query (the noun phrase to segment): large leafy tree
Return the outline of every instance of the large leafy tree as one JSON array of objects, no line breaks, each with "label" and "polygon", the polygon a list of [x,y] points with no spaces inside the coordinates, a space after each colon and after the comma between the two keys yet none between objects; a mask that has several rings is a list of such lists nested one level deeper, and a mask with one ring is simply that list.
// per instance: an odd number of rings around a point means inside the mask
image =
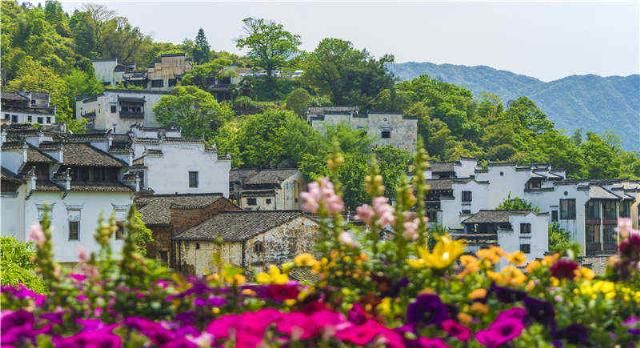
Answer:
[{"label": "large leafy tree", "polygon": [[194,62],[198,64],[202,64],[208,62],[211,58],[211,53],[210,46],[207,39],[203,29],[200,27],[196,36],[194,43],[194,47],[192,53],[192,58]]},{"label": "large leafy tree", "polygon": [[201,137],[205,139],[209,139],[213,137],[216,131],[228,120],[233,116],[233,112],[229,106],[225,104],[219,104],[211,94],[194,86],[180,86],[175,88],[171,95],[163,96],[155,106],[153,110],[159,123],[164,127],[177,127],[181,128],[183,135],[190,137]]},{"label": "large leafy tree", "polygon": [[300,36],[285,30],[283,25],[278,23],[259,18],[250,18],[243,19],[245,36],[237,41],[236,45],[239,48],[248,50],[247,55],[255,66],[262,68],[266,72],[267,80],[274,85],[274,71],[287,67],[288,63],[298,52],[298,48],[301,43]]},{"label": "large leafy tree", "polygon": [[386,71],[385,64],[393,62],[393,56],[386,55],[379,59],[375,59],[367,51],[354,48],[351,42],[333,38],[326,38],[321,41],[316,49],[304,57],[303,67],[304,71],[302,78],[304,83],[314,89],[320,94],[328,95],[335,105],[358,105],[364,108],[370,107],[375,97],[383,90],[392,87],[394,82],[392,76]]}]

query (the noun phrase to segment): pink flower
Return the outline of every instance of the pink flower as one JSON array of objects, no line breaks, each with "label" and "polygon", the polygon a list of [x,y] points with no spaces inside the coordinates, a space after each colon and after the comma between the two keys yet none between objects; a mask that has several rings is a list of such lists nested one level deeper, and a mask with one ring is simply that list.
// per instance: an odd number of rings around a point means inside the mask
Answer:
[{"label": "pink flower", "polygon": [[368,225],[370,225],[375,214],[375,213],[374,209],[370,206],[366,204],[363,205],[358,207],[357,206],[356,211],[357,217],[362,221]]},{"label": "pink flower", "polygon": [[82,246],[78,246],[77,248],[77,252],[78,258],[81,263],[84,263],[88,261],[90,256],[88,250]]},{"label": "pink flower", "polygon": [[342,341],[356,345],[363,346],[371,343],[374,339],[379,338],[389,347],[404,347],[404,346],[401,336],[397,333],[383,326],[374,320],[367,320],[364,324],[351,326],[346,327],[336,333],[336,337]]},{"label": "pink flower", "polygon": [[443,331],[447,332],[448,335],[457,339],[461,341],[468,341],[471,337],[471,330],[456,321],[451,319],[447,319],[441,323],[441,328],[442,326]]},{"label": "pink flower", "polygon": [[476,337],[477,341],[487,348],[495,348],[507,343],[520,336],[525,327],[521,320],[514,319],[495,320],[488,328],[477,332]]},{"label": "pink flower", "polygon": [[388,198],[381,196],[373,198],[373,206],[377,216],[379,225],[383,227],[395,223],[394,209],[388,202]]},{"label": "pink flower", "polygon": [[413,219],[415,220],[403,222],[403,228],[404,226],[403,236],[404,238],[410,241],[414,241],[418,238],[418,234],[419,220],[417,219]]},{"label": "pink flower", "polygon": [[359,245],[355,240],[352,233],[347,231],[342,231],[338,237],[338,239],[341,244],[353,247],[357,247]]},{"label": "pink flower", "polygon": [[308,191],[300,194],[303,201],[303,209],[312,213],[316,213],[322,209],[325,209],[328,214],[332,215],[338,213],[344,209],[344,203],[341,197],[335,194],[334,186],[329,180],[329,179],[325,177],[308,185]]},{"label": "pink flower", "polygon": [[496,322],[499,321],[507,319],[512,319],[521,320],[521,321],[525,319],[527,315],[527,311],[524,308],[520,307],[514,307],[503,311],[498,314],[495,320]]},{"label": "pink flower", "polygon": [[449,348],[449,344],[448,346],[445,341],[439,338],[433,338],[421,337],[415,341],[415,347],[424,348]]},{"label": "pink flower", "polygon": [[38,247],[42,247],[44,244],[46,240],[44,233],[40,224],[35,224],[31,226],[30,232],[27,240],[34,241]]}]

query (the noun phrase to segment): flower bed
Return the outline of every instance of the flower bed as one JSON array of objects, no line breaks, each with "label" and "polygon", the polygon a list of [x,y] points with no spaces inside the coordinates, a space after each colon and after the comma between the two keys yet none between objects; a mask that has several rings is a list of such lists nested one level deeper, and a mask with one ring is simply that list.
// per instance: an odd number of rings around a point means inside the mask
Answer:
[{"label": "flower bed", "polygon": [[[384,188],[374,164],[366,181],[372,204],[360,207],[357,212],[363,226],[347,225],[340,214],[343,208],[339,185],[326,178],[311,184],[308,192],[302,195],[305,209],[318,215],[321,234],[316,255],[302,254],[289,263],[269,268],[248,281],[240,269],[227,264],[222,272],[199,278],[172,274],[139,254],[134,243],[137,227],[129,222],[122,258],[115,260],[111,255],[109,240],[117,228],[114,222],[102,224],[95,235],[102,248],[100,252],[91,256],[81,252],[80,273],[70,273],[52,261],[49,225],[47,218],[30,233],[37,246],[37,264],[49,292],[45,296],[23,287],[2,287],[2,346],[113,347],[155,346],[160,347],[226,347],[287,346],[492,347],[609,346],[634,347],[640,338],[640,232],[632,230],[628,219],[619,222],[620,242],[618,254],[612,258],[606,275],[597,278],[590,269],[579,266],[570,255],[550,255],[525,265],[526,259],[521,252],[508,253],[494,246],[467,255],[463,241],[428,233],[424,213],[424,153],[418,153],[412,187],[406,179],[401,183],[393,208],[382,195]],[[314,273],[314,282],[296,282],[288,276],[295,273]],[[328,164],[333,170],[341,164],[341,155],[333,155]],[[390,225],[395,232],[387,239],[379,238]]]}]

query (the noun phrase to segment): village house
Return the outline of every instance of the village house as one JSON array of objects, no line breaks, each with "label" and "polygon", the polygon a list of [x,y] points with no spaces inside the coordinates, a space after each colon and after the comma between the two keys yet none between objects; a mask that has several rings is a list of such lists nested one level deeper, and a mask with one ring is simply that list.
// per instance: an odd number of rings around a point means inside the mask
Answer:
[{"label": "village house", "polygon": [[56,108],[50,104],[50,97],[48,93],[40,93],[24,91],[18,92],[4,92],[1,94],[2,118],[2,124],[29,124],[50,125],[55,123]]},{"label": "village house", "polygon": [[162,97],[170,92],[164,91],[140,90],[124,90],[112,89],[94,97],[83,98],[76,101],[75,118],[87,118],[89,128],[102,131],[110,130],[114,133],[120,134],[129,132],[131,126],[159,127],[153,108]]},{"label": "village house", "polygon": [[175,87],[184,74],[192,69],[190,58],[189,60],[185,54],[162,54],[158,62],[155,62],[153,66],[147,69],[147,77],[148,81],[147,88],[158,89],[169,89]]},{"label": "village house", "polygon": [[[42,130],[26,127],[3,127],[1,145],[2,181],[2,236],[11,236],[21,241],[27,241],[30,226],[41,220],[45,211],[49,208],[53,231],[54,254],[57,261],[65,263],[78,262],[77,249],[84,246],[89,252],[97,251],[99,247],[92,236],[100,216],[107,218],[114,213],[116,221],[124,221],[138,187],[136,178],[128,173],[130,161],[111,155],[108,150],[108,139],[89,140],[64,134],[59,130],[48,129]],[[111,244],[115,252],[119,251],[123,243],[124,235],[122,227],[114,236]]]},{"label": "village house", "polygon": [[300,204],[299,195],[304,189],[304,178],[298,169],[235,169],[230,172],[229,178],[230,196],[242,209],[249,210],[300,210]]},{"label": "village house", "polygon": [[191,70],[191,63],[189,58],[184,54],[179,53],[177,54],[163,54],[159,58],[152,66],[146,69],[138,70],[135,64],[126,64],[118,63],[117,58],[112,59],[94,60],[92,63],[95,73],[96,78],[106,86],[115,87],[121,84],[127,87],[134,86],[156,90],[160,89],[165,90],[169,90],[175,87],[185,73]]},{"label": "village house", "polygon": [[313,220],[299,211],[238,211],[217,214],[205,221],[179,234],[173,238],[178,259],[181,263],[176,267],[179,271],[200,276],[217,272],[223,264],[229,264],[240,267],[251,273],[256,273],[261,271],[271,264],[279,265],[293,259],[298,253],[311,252],[318,233],[318,224]]},{"label": "village house", "polygon": [[615,229],[618,218],[631,218],[636,229],[639,223],[640,182],[624,180],[583,180],[577,181],[567,180],[564,171],[554,169],[547,165],[520,165],[505,163],[489,163],[486,168],[480,168],[475,159],[465,158],[458,161],[443,163],[432,163],[425,173],[427,183],[431,188],[426,197],[427,213],[431,225],[441,225],[454,231],[463,231],[466,219],[482,210],[494,210],[507,198],[521,198],[530,202],[542,212],[548,213],[547,217],[548,223],[557,223],[560,228],[566,231],[580,244],[584,256],[593,256],[610,254],[615,251],[617,240]]},{"label": "village house", "polygon": [[231,167],[231,160],[227,156],[220,158],[215,146],[210,146],[200,139],[190,139],[182,137],[181,132],[176,129],[166,129],[133,127],[129,133],[134,157],[132,171],[137,173],[141,179],[141,189],[157,194],[217,193],[221,193],[224,197],[229,197],[229,179]]},{"label": "village house", "polygon": [[175,251],[172,245],[172,239],[175,235],[199,224],[214,215],[229,211],[237,211],[241,209],[218,193],[206,193],[204,194],[177,194],[143,195],[136,198],[135,203],[142,216],[143,222],[151,230],[154,241],[147,246],[147,256],[159,260],[172,267],[176,267]]},{"label": "village house", "polygon": [[105,59],[92,61],[94,72],[96,79],[106,86],[115,87],[121,84],[124,84],[125,75],[132,74],[136,69],[136,64],[126,64],[118,63],[117,57],[114,59]]},{"label": "village house", "polygon": [[310,107],[307,113],[307,119],[313,128],[321,132],[325,132],[327,127],[336,126],[339,124],[344,124],[354,129],[361,130],[367,133],[374,141],[373,145],[377,146],[390,145],[413,153],[416,151],[417,141],[417,118],[411,117],[400,114],[371,112],[360,112],[357,107]]},{"label": "village house", "polygon": [[492,245],[498,245],[508,252],[521,251],[526,255],[528,262],[543,257],[548,250],[548,213],[536,213],[529,211],[480,210],[480,211],[468,217],[463,222],[465,232],[453,234],[455,238],[464,238],[467,243],[467,251],[474,252],[482,248]]}]

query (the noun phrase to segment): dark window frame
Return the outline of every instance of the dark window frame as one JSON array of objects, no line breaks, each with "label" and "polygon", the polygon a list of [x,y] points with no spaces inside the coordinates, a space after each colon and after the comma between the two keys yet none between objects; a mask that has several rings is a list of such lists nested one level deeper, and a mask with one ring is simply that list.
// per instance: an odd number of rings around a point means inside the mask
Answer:
[{"label": "dark window frame", "polygon": [[472,191],[468,191],[464,190],[466,191],[462,191],[462,202],[472,202],[473,198],[473,193]]},{"label": "dark window frame", "polygon": [[531,252],[531,244],[525,243],[527,244],[520,244],[520,251],[526,254],[530,254]]},{"label": "dark window frame", "polygon": [[70,241],[79,241],[80,239],[80,221],[69,221],[68,226],[69,230],[68,239]]},{"label": "dark window frame", "polygon": [[575,220],[576,218],[576,199],[560,199],[560,219],[563,220]]},{"label": "dark window frame", "polygon": [[257,198],[253,197],[249,197],[248,199],[247,197],[247,205],[252,206],[257,206]]},{"label": "dark window frame", "polygon": [[381,133],[381,138],[386,139],[390,139],[391,137],[391,130],[382,130]]},{"label": "dark window frame", "polygon": [[531,223],[520,223],[520,233],[523,234],[531,234]]},{"label": "dark window frame", "polygon": [[199,186],[199,172],[197,171],[189,171],[188,174],[189,184],[189,188],[198,188]]}]

